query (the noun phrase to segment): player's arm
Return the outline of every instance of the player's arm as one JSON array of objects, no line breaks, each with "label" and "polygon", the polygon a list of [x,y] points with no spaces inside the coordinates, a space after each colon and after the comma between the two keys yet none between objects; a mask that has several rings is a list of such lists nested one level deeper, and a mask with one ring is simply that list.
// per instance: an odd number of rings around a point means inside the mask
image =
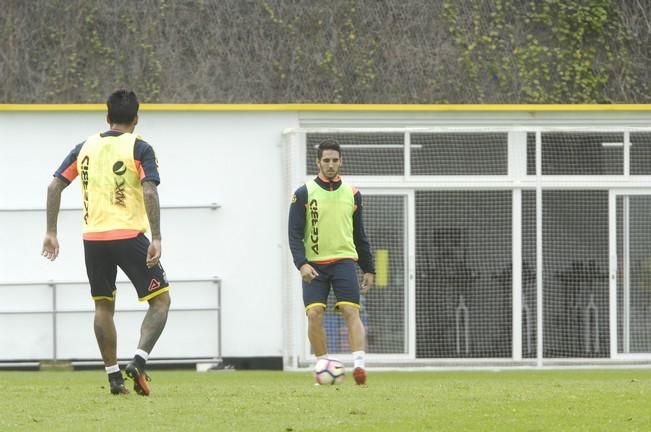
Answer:
[{"label": "player's arm", "polygon": [[361,194],[358,190],[355,195],[355,204],[356,208],[353,217],[353,239],[358,255],[358,263],[363,272],[362,285],[362,293],[366,293],[373,283],[375,271],[374,262],[369,242],[363,225],[362,212],[362,198]]},{"label": "player's arm", "polygon": [[151,232],[152,240],[161,240],[160,217],[160,208],[159,197],[156,184],[150,181],[145,181],[143,184],[143,197]]},{"label": "player's arm", "polygon": [[150,268],[158,264],[162,253],[161,233],[160,224],[160,208],[159,197],[156,184],[151,181],[146,181],[142,183],[143,191],[144,203],[150,227],[152,239],[148,249],[146,261],[147,266]]},{"label": "player's arm", "polygon": [[151,233],[152,240],[148,249],[146,263],[150,268],[158,264],[162,253],[162,241],[160,222],[160,207],[159,196],[157,188],[160,182],[156,157],[153,148],[143,140],[137,139],[134,146],[134,160],[138,169],[143,189],[143,198]]},{"label": "player's arm", "polygon": [[56,259],[59,253],[59,244],[57,236],[57,231],[58,217],[60,206],[62,192],[68,185],[60,179],[55,177],[51,182],[47,190],[46,215],[46,233],[43,241],[42,250],[42,256],[52,261]]},{"label": "player's arm", "polygon": [[62,192],[77,176],[77,157],[84,143],[80,143],[68,154],[62,163],[54,174],[54,177],[47,189],[46,210],[46,233],[43,241],[42,250],[42,256],[52,261],[56,259],[59,253],[59,244],[57,236],[58,217],[60,206]]},{"label": "player's arm", "polygon": [[318,275],[312,266],[308,263],[305,252],[304,239],[306,219],[307,189],[305,185],[296,190],[292,198],[289,211],[288,230],[289,245],[295,266],[299,269],[302,279],[309,282]]}]

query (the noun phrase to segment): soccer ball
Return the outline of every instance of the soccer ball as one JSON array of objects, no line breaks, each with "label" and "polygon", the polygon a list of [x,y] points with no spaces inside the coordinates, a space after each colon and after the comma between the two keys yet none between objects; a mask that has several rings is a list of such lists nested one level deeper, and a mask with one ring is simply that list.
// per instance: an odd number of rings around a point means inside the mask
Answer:
[{"label": "soccer ball", "polygon": [[322,385],[337,385],[342,383],[345,377],[344,366],[339,360],[332,358],[327,358],[318,360],[313,371],[316,383]]}]

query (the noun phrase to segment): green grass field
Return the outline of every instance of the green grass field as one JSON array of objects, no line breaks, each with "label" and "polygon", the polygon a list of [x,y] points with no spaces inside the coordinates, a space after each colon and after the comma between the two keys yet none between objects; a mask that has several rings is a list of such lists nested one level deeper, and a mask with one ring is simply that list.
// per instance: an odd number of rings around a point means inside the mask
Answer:
[{"label": "green grass field", "polygon": [[350,376],[341,386],[313,387],[309,373],[248,371],[198,373],[191,371],[154,371],[152,375],[152,396],[144,397],[135,395],[115,396],[108,394],[104,372],[86,371],[0,372],[0,430],[34,430],[57,431],[85,430],[118,431],[297,431],[651,431],[651,370],[598,370],[463,372],[370,372],[368,387],[355,386]]}]

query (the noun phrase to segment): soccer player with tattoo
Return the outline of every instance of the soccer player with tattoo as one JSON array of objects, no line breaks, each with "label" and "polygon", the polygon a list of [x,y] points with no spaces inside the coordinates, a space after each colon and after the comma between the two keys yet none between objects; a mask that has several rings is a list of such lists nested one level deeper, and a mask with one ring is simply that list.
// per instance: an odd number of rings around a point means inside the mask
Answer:
[{"label": "soccer player with tattoo", "polygon": [[[134,357],[125,367],[126,375],[133,380],[135,393],[145,396],[150,394],[149,377],[145,370],[147,359],[165,326],[170,305],[169,285],[160,262],[161,252],[160,210],[157,187],[160,181],[155,153],[151,146],[133,133],[138,120],[139,101],[133,91],[119,90],[109,95],[107,120],[110,130],[92,135],[72,150],[55,173],[47,194],[47,226],[41,254],[52,262],[58,255],[57,223],[62,191],[79,175],[81,186],[85,262],[91,293],[95,306],[94,331],[110,384],[110,392],[114,394],[128,393],[117,359],[117,335],[114,321],[117,266],[121,268],[133,284],[141,301],[148,301],[149,307],[140,328],[140,339]],[[151,242],[144,234],[150,228]]]},{"label": "soccer player with tattoo", "polygon": [[369,243],[362,222],[362,198],[359,191],[342,180],[339,175],[342,159],[340,146],[336,141],[328,140],[319,144],[316,163],[319,172],[317,177],[296,190],[289,210],[289,243],[294,263],[302,277],[303,297],[308,323],[308,337],[317,360],[328,356],[326,335],[324,330],[323,321],[328,296],[332,288],[336,299],[335,309],[340,311],[347,326],[350,346],[353,353],[354,364],[353,377],[358,385],[366,384],[367,375],[365,367],[365,329],[360,317],[360,285],[357,276],[355,262],[359,265],[363,273],[361,287],[361,293],[365,294],[373,283],[375,270]]}]

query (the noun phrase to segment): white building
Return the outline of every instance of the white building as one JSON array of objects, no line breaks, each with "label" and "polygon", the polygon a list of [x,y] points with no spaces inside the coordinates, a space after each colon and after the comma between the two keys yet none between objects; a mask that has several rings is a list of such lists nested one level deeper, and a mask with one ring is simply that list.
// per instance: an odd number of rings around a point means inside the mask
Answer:
[{"label": "white building", "polygon": [[[363,315],[368,327],[370,364],[469,365],[481,363],[538,365],[555,362],[636,361],[651,351],[651,223],[647,222],[651,203],[651,107],[635,105],[601,106],[516,106],[142,105],[137,132],[155,148],[160,163],[163,248],[162,262],[172,283],[172,309],[166,329],[151,357],[174,362],[222,359],[240,368],[303,366],[310,360],[303,315],[298,274],[292,267],[286,242],[287,213],[291,192],[314,173],[314,143],[333,134],[343,143],[344,178],[359,187],[365,198],[365,222],[378,262],[378,285],[364,301]],[[72,147],[90,134],[107,129],[103,105],[0,105],[3,162],[0,214],[0,364],[47,360],[98,361],[99,355],[92,330],[92,305],[83,264],[78,181],[65,190],[59,222],[60,256],[53,264],[39,256],[45,227],[45,196],[52,174]],[[143,308],[129,283],[119,283],[117,317],[120,359],[133,355]],[[327,315],[331,352],[346,351],[346,341],[337,316]]]}]

